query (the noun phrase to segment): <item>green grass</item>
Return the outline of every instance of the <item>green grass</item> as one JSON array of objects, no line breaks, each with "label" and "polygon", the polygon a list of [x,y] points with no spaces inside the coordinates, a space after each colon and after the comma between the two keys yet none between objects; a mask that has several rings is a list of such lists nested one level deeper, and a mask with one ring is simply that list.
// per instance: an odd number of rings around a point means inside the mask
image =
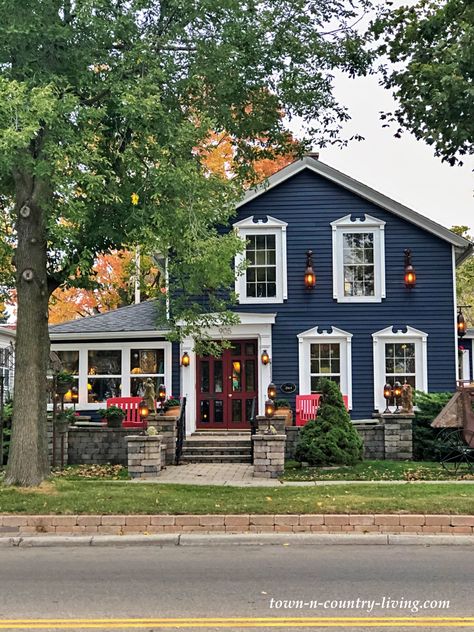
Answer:
[{"label": "green grass", "polygon": [[0,513],[61,514],[89,513],[108,514],[136,513],[140,514],[231,513],[386,513],[402,511],[409,513],[472,513],[474,505],[474,485],[442,483],[438,484],[368,484],[319,486],[314,487],[258,488],[243,488],[208,486],[172,485],[129,483],[118,481],[71,480],[59,478],[46,483],[43,489],[29,491],[0,486]]},{"label": "green grass", "polygon": [[[440,464],[435,462],[373,461],[366,460],[354,466],[343,466],[332,469],[326,469],[310,467],[303,467],[295,461],[287,461],[285,469],[285,473],[282,479],[288,481],[358,480],[363,481],[398,480],[457,480],[462,478],[462,474],[453,475],[445,470]],[[473,478],[472,476],[466,475],[466,478]]]}]

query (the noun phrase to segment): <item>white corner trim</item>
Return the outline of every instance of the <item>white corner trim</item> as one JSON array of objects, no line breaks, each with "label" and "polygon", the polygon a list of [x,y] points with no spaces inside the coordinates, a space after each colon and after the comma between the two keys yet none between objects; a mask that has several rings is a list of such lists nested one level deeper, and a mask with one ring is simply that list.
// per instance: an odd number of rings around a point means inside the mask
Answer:
[{"label": "white corner trim", "polygon": [[311,343],[321,343],[325,341],[340,344],[340,386],[342,394],[347,395],[349,408],[352,409],[352,334],[336,327],[331,327],[330,330],[316,326],[297,335],[299,346],[299,394],[304,395],[311,393],[310,362],[310,347]]},{"label": "white corner trim", "polygon": [[383,390],[385,379],[385,343],[406,342],[415,344],[415,389],[428,392],[428,363],[427,350],[428,334],[410,326],[400,329],[394,330],[394,326],[390,326],[372,334],[373,342],[374,391],[374,409],[380,411],[384,409],[386,404],[383,395]]},{"label": "white corner trim", "polygon": [[[351,213],[330,223],[332,230],[332,256],[333,278],[333,298],[341,303],[349,302],[354,303],[380,302],[386,298],[385,263],[385,228],[386,222],[367,214],[362,217],[351,219]],[[375,292],[374,296],[345,296],[344,291],[343,235],[349,233],[356,233],[361,231],[373,233],[374,237],[374,262]]]},{"label": "white corner trim", "polygon": [[454,345],[455,363],[455,367],[456,383],[460,378],[459,371],[458,354],[459,338],[457,328],[457,294],[456,287],[457,283],[456,274],[456,257],[455,248],[456,247],[452,246],[452,272],[453,294],[453,308],[454,330]]},{"label": "white corner trim", "polygon": [[[239,304],[270,304],[283,303],[288,297],[287,272],[287,236],[286,232],[288,223],[268,215],[266,220],[254,220],[254,215],[232,224],[236,232],[245,242],[247,235],[258,234],[264,235],[269,234],[275,235],[276,255],[276,296],[267,298],[249,297],[246,296],[246,271],[239,275],[236,274],[235,281],[235,291],[238,297]],[[235,267],[239,268],[245,263],[245,252],[240,252],[235,259]]]}]

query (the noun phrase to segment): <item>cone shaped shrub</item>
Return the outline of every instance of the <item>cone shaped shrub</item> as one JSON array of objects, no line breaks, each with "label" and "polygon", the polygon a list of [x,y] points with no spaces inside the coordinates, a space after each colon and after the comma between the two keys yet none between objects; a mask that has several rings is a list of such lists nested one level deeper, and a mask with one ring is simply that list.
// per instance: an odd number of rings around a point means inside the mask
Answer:
[{"label": "cone shaped shrub", "polygon": [[347,465],[352,465],[363,459],[363,441],[351,421],[348,413],[345,408],[341,393],[336,383],[328,379],[321,379],[318,389],[322,394],[317,420],[311,420],[301,430],[296,449],[296,460],[308,462],[312,466]]}]

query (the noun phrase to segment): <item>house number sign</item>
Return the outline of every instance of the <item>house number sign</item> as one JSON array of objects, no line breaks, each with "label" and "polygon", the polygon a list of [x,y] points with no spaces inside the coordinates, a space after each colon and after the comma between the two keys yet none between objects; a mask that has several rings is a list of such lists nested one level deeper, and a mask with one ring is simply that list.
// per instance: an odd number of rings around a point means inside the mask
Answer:
[{"label": "house number sign", "polygon": [[290,394],[295,392],[296,390],[296,384],[288,382],[286,383],[281,384],[280,389],[282,393]]}]

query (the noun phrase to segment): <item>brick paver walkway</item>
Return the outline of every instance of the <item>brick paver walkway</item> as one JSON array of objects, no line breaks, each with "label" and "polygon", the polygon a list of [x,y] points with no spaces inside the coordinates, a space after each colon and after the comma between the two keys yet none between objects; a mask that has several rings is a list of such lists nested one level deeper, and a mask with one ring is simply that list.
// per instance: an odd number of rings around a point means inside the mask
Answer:
[{"label": "brick paver walkway", "polygon": [[253,477],[253,465],[244,463],[215,463],[211,464],[203,463],[191,463],[178,466],[168,466],[161,472],[159,478],[154,482],[201,485],[247,486],[279,486],[282,484],[277,480],[267,480],[257,479]]}]

